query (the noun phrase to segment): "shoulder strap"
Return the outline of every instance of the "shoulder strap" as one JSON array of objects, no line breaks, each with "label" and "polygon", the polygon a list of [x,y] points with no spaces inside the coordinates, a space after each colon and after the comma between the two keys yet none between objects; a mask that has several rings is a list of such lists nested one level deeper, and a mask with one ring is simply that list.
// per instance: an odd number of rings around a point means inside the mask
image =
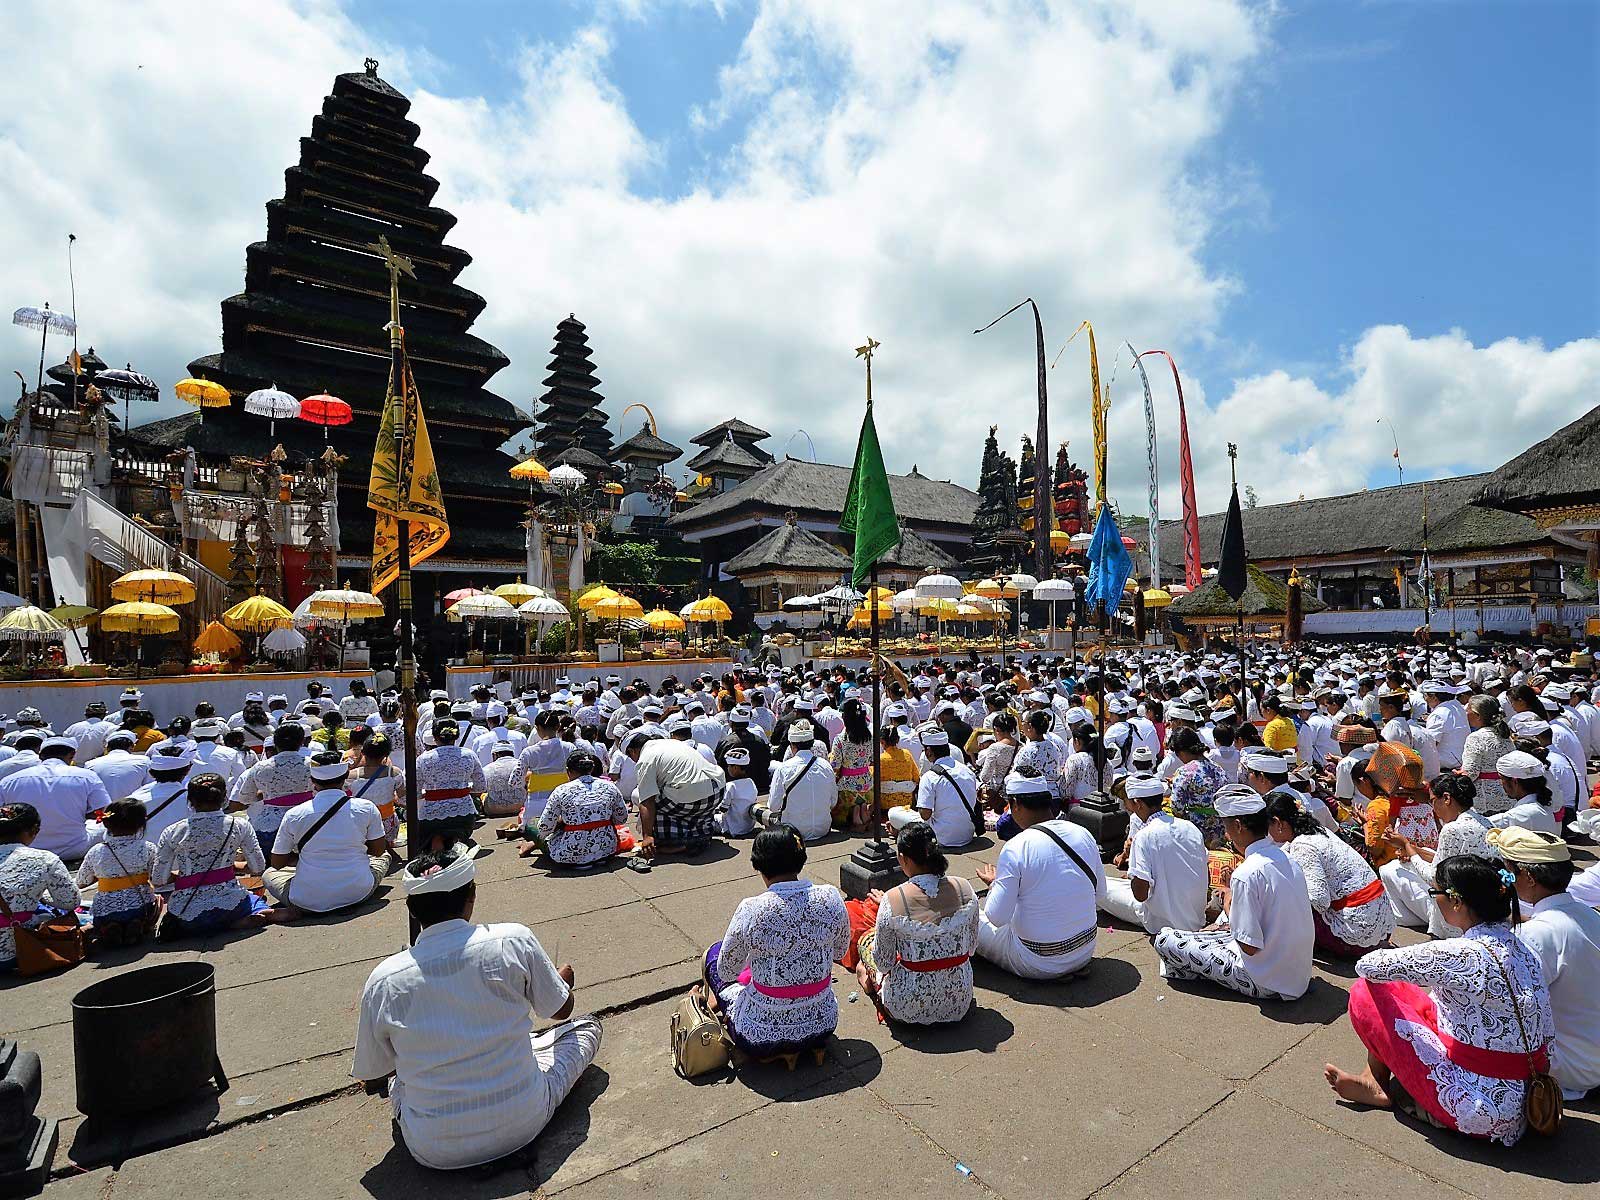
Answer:
[{"label": "shoulder strap", "polygon": [[301,853],[304,848],[326,824],[329,820],[345,806],[351,798],[348,794],[344,794],[323,813],[296,845],[295,853]]},{"label": "shoulder strap", "polygon": [[392,773],[392,768],[386,768],[385,774],[376,776],[370,776],[365,779],[361,787],[355,794],[354,798],[363,798],[372,785],[380,779],[390,778]]},{"label": "shoulder strap", "polygon": [[1085,861],[1064,839],[1041,823],[1031,827],[1046,835],[1071,859],[1090,881],[1093,886],[1096,882],[1096,877],[1094,872]]},{"label": "shoulder strap", "polygon": [[147,823],[152,820],[162,812],[178,798],[187,794],[187,784],[164,801],[153,811],[148,813],[146,819]]},{"label": "shoulder strap", "polygon": [[1527,1035],[1516,996],[1515,986],[1504,963],[1498,954],[1481,942],[1475,944],[1479,945],[1498,968],[1506,982],[1514,1015],[1529,1062],[1530,1079],[1538,1073],[1535,1062],[1534,1052]]},{"label": "shoulder strap", "polygon": [[949,784],[955,791],[961,802],[976,826],[981,820],[974,803],[969,801],[959,784],[948,772],[941,762],[935,764],[932,770]]},{"label": "shoulder strap", "polygon": [[789,783],[784,792],[784,804],[776,810],[780,815],[787,806],[788,799],[794,788],[801,783],[821,758],[813,752],[812,757],[798,775]]}]

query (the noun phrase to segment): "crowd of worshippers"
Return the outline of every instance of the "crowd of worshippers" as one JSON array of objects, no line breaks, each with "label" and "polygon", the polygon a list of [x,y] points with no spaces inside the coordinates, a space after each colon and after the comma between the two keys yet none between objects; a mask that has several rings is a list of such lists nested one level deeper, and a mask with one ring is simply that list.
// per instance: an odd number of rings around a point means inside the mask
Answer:
[{"label": "crowd of worshippers", "polygon": [[[879,709],[866,668],[736,670],[684,680],[558,679],[549,691],[428,698],[418,718],[416,853],[401,882],[423,936],[372,974],[363,997],[355,1076],[391,1092],[398,1136],[420,1162],[450,1167],[492,1162],[530,1142],[599,1050],[600,1025],[573,1012],[573,970],[555,966],[524,926],[470,924],[480,829],[515,841],[556,879],[620,862],[640,872],[675,854],[691,861],[717,839],[746,839],[764,890],[743,902],[703,962],[702,996],[745,1059],[788,1062],[823,1049],[838,1021],[831,966],[842,963],[889,1024],[960,1022],[973,1007],[973,955],[1025,979],[1071,981],[1092,968],[1100,912],[1146,931],[1167,981],[1202,981],[1270,1005],[1305,995],[1316,956],[1355,961],[1350,1018],[1369,1055],[1359,1070],[1325,1069],[1338,1095],[1510,1145],[1527,1129],[1523,1108],[1534,1072],[1551,1071],[1569,1099],[1600,1087],[1600,870],[1577,871],[1571,848],[1600,834],[1598,680],[1586,660],[1509,647],[1469,652],[1359,647],[1301,651],[1255,664],[1247,684],[1227,658],[1148,651],[1096,660],[880,663]],[[83,904],[100,940],[235,927],[361,904],[394,866],[404,792],[399,701],[356,684],[338,701],[315,684],[304,701],[254,695],[227,718],[202,709],[157,727],[137,691],[57,735],[24,711],[0,751],[0,890],[18,923]],[[804,876],[808,844],[833,832],[860,834],[887,826],[906,882],[856,902]],[[1130,830],[1122,846],[1100,846],[1072,809],[1098,793],[1121,801]],[[445,988],[429,962],[466,955],[518,990]],[[991,834],[1001,848],[970,880],[951,874],[949,856]],[[461,1060],[460,1029],[482,1029],[487,1048]],[[566,1023],[533,1039],[530,1012]],[[501,1097],[465,1112],[457,1092]],[[12,951],[9,928],[0,928],[0,970]],[[1397,926],[1427,938],[1395,947]]]}]

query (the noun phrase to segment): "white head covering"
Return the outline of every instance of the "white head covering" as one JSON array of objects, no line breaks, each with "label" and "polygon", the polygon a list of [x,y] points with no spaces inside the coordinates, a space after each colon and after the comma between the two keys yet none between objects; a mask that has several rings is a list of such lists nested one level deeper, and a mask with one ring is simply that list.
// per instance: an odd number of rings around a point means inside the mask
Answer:
[{"label": "white head covering", "polygon": [[1287,775],[1289,771],[1289,763],[1284,759],[1276,755],[1258,752],[1244,755],[1241,761],[1242,766],[1248,770],[1253,770],[1264,774],[1279,775]]},{"label": "white head covering", "polygon": [[447,867],[434,866],[421,876],[413,874],[415,864],[408,865],[402,875],[402,885],[406,896],[429,893],[439,893],[455,891],[475,881],[476,869],[473,849],[462,842],[454,846],[455,858]]},{"label": "white head covering", "polygon": [[787,740],[792,745],[808,745],[815,741],[815,730],[810,721],[798,720],[791,725],[788,731]]},{"label": "white head covering", "polygon": [[54,736],[44,739],[40,748],[42,752],[53,749],[69,749],[75,753],[79,746],[75,739],[63,736]]},{"label": "white head covering", "polygon": [[1043,777],[1032,777],[1013,774],[1009,774],[1005,781],[1005,791],[1007,795],[1014,796],[1049,794],[1051,790],[1048,783]]},{"label": "white head covering", "polygon": [[1513,751],[1497,759],[1496,772],[1501,778],[1510,778],[1522,780],[1545,778],[1547,768],[1536,756],[1520,751]]},{"label": "white head covering", "polygon": [[748,765],[751,760],[750,750],[743,746],[734,746],[727,750],[724,756],[725,762],[730,765]]},{"label": "white head covering", "polygon": [[150,768],[154,770],[177,770],[189,766],[191,762],[186,746],[182,743],[168,741],[160,744],[152,748],[149,753]]},{"label": "white head covering", "polygon": [[918,739],[925,746],[947,746],[950,738],[943,728],[932,724],[927,724],[920,727],[917,732]]},{"label": "white head covering", "polygon": [[1221,816],[1235,818],[1262,812],[1266,808],[1265,799],[1246,785],[1226,785],[1217,792],[1214,802],[1217,813]]},{"label": "white head covering", "polygon": [[1126,794],[1131,798],[1147,799],[1165,796],[1166,788],[1164,781],[1154,776],[1135,776],[1127,779],[1125,783]]},{"label": "white head covering", "polygon": [[336,758],[332,761],[319,762],[316,758],[323,758],[319,755],[310,762],[308,767],[310,775],[314,781],[328,783],[341,781],[348,775],[349,767],[341,758]]}]

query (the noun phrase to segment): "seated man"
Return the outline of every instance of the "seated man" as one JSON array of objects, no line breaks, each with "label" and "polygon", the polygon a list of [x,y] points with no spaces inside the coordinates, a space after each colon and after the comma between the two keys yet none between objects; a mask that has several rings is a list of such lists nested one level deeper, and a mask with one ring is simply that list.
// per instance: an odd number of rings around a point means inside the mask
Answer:
[{"label": "seated man", "polygon": [[1042,777],[1012,776],[1006,780],[1006,796],[1020,832],[1004,844],[996,865],[980,864],[975,873],[989,888],[978,931],[978,954],[1013,974],[1032,979],[1054,979],[1085,971],[1092,959],[1097,928],[1096,906],[1106,887],[1097,844],[1091,834],[1081,826],[1053,816],[1057,807],[1048,782]]},{"label": "seated man", "polygon": [[1133,822],[1126,879],[1108,879],[1099,908],[1154,935],[1165,928],[1189,929],[1203,926],[1209,887],[1208,856],[1203,837],[1193,822],[1167,814],[1163,807],[1166,785],[1158,776],[1128,778],[1124,805]]},{"label": "seated man", "polygon": [[637,765],[636,789],[641,837],[637,854],[627,862],[630,869],[644,871],[658,853],[697,853],[707,847],[715,831],[714,820],[725,780],[722,770],[699,753],[694,743],[646,735],[631,738],[626,753]]},{"label": "seated man", "polygon": [[1541,962],[1544,981],[1549,990],[1555,1030],[1551,1070],[1568,1100],[1577,1100],[1600,1088],[1600,983],[1600,913],[1568,892],[1575,871],[1566,841],[1548,833],[1515,827],[1490,831],[1486,838],[1512,871],[1524,919],[1515,932]]},{"label": "seated man", "polygon": [[768,809],[761,819],[769,827],[784,823],[793,825],[807,842],[827,836],[832,826],[832,811],[838,797],[835,772],[825,753],[817,753],[816,727],[808,720],[795,720],[788,728],[784,738],[793,752],[773,768]]},{"label": "seated man", "polygon": [[889,826],[898,831],[918,819],[931,824],[940,848],[950,850],[964,847],[983,831],[984,821],[978,799],[978,780],[970,767],[951,758],[948,734],[943,728],[929,724],[920,731],[926,764],[918,785],[914,805],[890,810],[887,816]]},{"label": "seated man", "polygon": [[1299,867],[1268,835],[1269,820],[1264,799],[1248,784],[1227,785],[1217,793],[1216,809],[1223,819],[1225,836],[1245,860],[1235,868],[1224,894],[1224,914],[1217,926],[1195,931],[1164,929],[1154,939],[1163,977],[1170,979],[1206,979],[1254,998],[1298,999],[1309,988],[1315,928],[1306,881]]},{"label": "seated man", "polygon": [[268,894],[286,909],[285,920],[301,911],[315,913],[331,912],[361,903],[371,896],[386,875],[389,864],[389,847],[382,816],[373,801],[349,795],[344,788],[349,768],[340,753],[331,749],[316,753],[308,766],[316,791],[311,799],[287,811],[275,837],[270,867],[261,877]]},{"label": "seated man", "polygon": [[534,1037],[532,1015],[565,1022],[574,1007],[572,966],[556,968],[529,929],[519,924],[473,925],[475,882],[474,850],[461,844],[424,855],[409,864],[402,878],[409,912],[422,929],[414,946],[385,960],[374,970],[363,989],[352,1075],[376,1094],[392,1076],[390,1095],[397,1135],[417,1162],[440,1170],[487,1164],[522,1150],[540,1133],[600,1049],[601,1027],[592,1017],[581,1017]]}]

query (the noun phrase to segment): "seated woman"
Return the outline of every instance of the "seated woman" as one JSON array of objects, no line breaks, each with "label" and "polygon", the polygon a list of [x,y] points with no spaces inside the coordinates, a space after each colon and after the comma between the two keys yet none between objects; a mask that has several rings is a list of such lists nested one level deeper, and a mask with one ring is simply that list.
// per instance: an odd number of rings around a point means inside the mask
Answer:
[{"label": "seated woman", "polygon": [[859,964],[855,970],[863,991],[877,1003],[881,1015],[910,1024],[939,1024],[960,1021],[972,1007],[973,981],[970,959],[977,947],[980,906],[971,884],[965,878],[947,876],[948,861],[938,845],[932,827],[919,821],[899,831],[896,843],[900,867],[908,882],[883,893],[872,893],[878,904],[875,926],[863,933],[858,943]]},{"label": "seated woman", "polygon": [[565,767],[568,781],[553,789],[536,825],[539,843],[531,842],[519,849],[519,855],[526,856],[539,844],[543,844],[551,860],[559,865],[576,869],[592,868],[619,852],[618,826],[625,826],[628,818],[627,806],[615,784],[602,776],[602,767],[598,757],[588,750],[574,750],[567,757]]},{"label": "seated woman", "polygon": [[703,964],[708,1006],[724,1010],[734,1044],[757,1061],[783,1057],[792,1065],[797,1054],[810,1049],[820,1062],[823,1043],[835,1032],[839,1012],[831,987],[831,966],[849,947],[850,929],[842,895],[837,889],[798,878],[807,858],[803,839],[794,825],[782,824],[757,833],[752,846],[751,863],[762,877],[767,890],[740,903],[722,940],[708,950]]},{"label": "seated woman", "polygon": [[1501,857],[1488,843],[1487,835],[1492,828],[1489,819],[1476,810],[1477,785],[1466,773],[1451,771],[1441,773],[1430,782],[1433,810],[1440,830],[1435,848],[1415,846],[1403,838],[1390,837],[1398,853],[1385,884],[1391,906],[1403,905],[1407,912],[1402,916],[1396,907],[1397,923],[1419,927],[1425,926],[1436,939],[1458,936],[1460,932],[1446,924],[1431,896],[1437,863],[1458,853],[1490,858]]},{"label": "seated woman", "polygon": [[1404,900],[1409,886],[1409,868],[1399,858],[1399,846],[1405,843],[1432,849],[1438,842],[1438,826],[1423,775],[1423,760],[1415,750],[1395,742],[1380,742],[1367,760],[1351,766],[1351,780],[1357,794],[1355,803],[1363,809],[1363,837],[1369,861],[1383,881],[1390,908],[1398,924],[1412,920]]},{"label": "seated woman", "polygon": [[1560,836],[1560,825],[1553,813],[1553,795],[1546,764],[1533,753],[1520,749],[1502,756],[1497,762],[1496,767],[1510,807],[1489,819],[1495,828],[1519,827]]},{"label": "seated woman", "polygon": [[103,817],[106,838],[92,845],[82,861],[76,876],[77,887],[97,886],[92,908],[94,939],[99,946],[136,945],[155,929],[162,907],[149,882],[157,848],[145,839],[146,815],[144,804],[134,800],[119,800],[108,806]]},{"label": "seated woman", "polygon": [[1381,881],[1366,860],[1353,848],[1329,832],[1299,803],[1297,797],[1285,790],[1272,792],[1267,798],[1268,834],[1301,869],[1306,881],[1311,906],[1316,948],[1337,959],[1355,959],[1390,942],[1396,922]]},{"label": "seated woman", "polygon": [[1518,916],[1514,878],[1499,860],[1458,854],[1438,862],[1433,896],[1445,920],[1465,936],[1369,953],[1355,964],[1360,977],[1350,991],[1349,1020],[1368,1051],[1367,1067],[1356,1075],[1326,1063],[1323,1076],[1341,1099],[1371,1107],[1396,1108],[1439,1127],[1511,1146],[1526,1132],[1524,1101],[1531,1064],[1547,1072],[1555,1022],[1535,954],[1512,932]]},{"label": "seated woman", "polygon": [[151,881],[158,894],[166,895],[166,910],[160,929],[162,938],[197,935],[264,924],[279,919],[268,904],[240,885],[234,871],[235,858],[242,857],[250,873],[261,875],[267,866],[257,835],[243,815],[222,812],[227,786],[220,775],[208,772],[191,778],[187,796],[192,813],[165,829],[160,836]]},{"label": "seated woman", "polygon": [[73,912],[78,904],[78,893],[63,861],[55,852],[34,848],[31,844],[42,828],[40,816],[34,805],[19,802],[0,806],[0,895],[10,912],[0,912],[0,974],[14,970],[16,965],[14,926],[35,926],[62,912]]}]

